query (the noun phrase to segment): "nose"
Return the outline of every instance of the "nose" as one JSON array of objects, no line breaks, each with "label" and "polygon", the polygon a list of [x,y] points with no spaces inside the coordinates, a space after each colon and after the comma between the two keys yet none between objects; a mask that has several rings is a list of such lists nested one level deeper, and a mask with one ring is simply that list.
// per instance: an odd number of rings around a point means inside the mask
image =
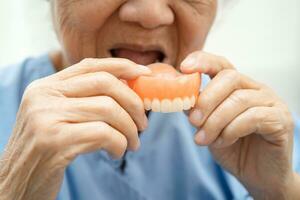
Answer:
[{"label": "nose", "polygon": [[158,27],[172,24],[174,20],[174,14],[172,10],[169,6],[167,2],[167,0],[128,0],[120,7],[119,16],[121,20],[122,21],[138,23],[141,26],[148,29],[153,29]]}]

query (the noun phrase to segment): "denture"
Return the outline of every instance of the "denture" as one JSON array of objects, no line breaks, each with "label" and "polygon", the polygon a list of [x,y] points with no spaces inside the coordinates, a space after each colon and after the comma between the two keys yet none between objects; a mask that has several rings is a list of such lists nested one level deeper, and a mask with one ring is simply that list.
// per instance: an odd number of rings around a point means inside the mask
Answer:
[{"label": "denture", "polygon": [[194,106],[198,96],[201,83],[200,75],[199,73],[185,74],[178,72],[175,68],[170,65],[162,63],[156,63],[148,66],[151,70],[153,74],[146,76],[141,76],[136,79],[128,81],[129,87],[135,91],[143,101],[145,110],[151,110],[155,112],[161,112],[165,113],[174,112],[178,112],[191,109]]}]

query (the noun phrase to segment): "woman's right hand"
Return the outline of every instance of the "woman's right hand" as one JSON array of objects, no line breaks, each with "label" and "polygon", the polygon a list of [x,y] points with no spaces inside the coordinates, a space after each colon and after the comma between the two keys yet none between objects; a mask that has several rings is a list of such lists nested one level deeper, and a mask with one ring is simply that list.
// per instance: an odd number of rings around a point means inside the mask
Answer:
[{"label": "woman's right hand", "polygon": [[147,119],[141,99],[127,86],[119,79],[131,79],[141,75],[146,75],[152,72],[147,67],[138,65],[126,59],[111,58],[103,59],[85,59],[79,63],[48,77],[34,81],[27,88],[22,99],[13,133],[0,161],[0,199],[55,199],[60,188],[65,168],[77,155],[102,149],[106,151],[115,158],[120,158],[126,150],[137,150],[139,146],[138,130],[144,130],[147,126]]}]

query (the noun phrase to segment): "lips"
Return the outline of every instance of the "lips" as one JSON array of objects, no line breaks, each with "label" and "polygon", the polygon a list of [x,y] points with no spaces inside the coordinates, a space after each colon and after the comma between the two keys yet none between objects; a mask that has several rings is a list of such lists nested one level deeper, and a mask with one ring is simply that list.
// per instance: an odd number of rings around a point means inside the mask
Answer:
[{"label": "lips", "polygon": [[112,57],[123,58],[129,59],[130,60],[138,64],[143,65],[147,65],[158,62],[162,62],[164,60],[165,56],[165,55],[162,51],[158,50],[142,50],[131,48],[115,48],[110,50]]}]

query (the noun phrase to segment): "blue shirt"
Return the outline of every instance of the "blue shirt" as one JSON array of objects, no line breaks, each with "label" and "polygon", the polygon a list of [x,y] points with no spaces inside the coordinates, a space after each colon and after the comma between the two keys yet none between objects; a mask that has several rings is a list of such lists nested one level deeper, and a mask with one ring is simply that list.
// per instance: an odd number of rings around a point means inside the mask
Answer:
[{"label": "blue shirt", "polygon": [[[141,136],[141,149],[137,152],[128,152],[126,156],[126,166],[123,172],[120,168],[121,160],[113,160],[103,151],[96,152],[79,156],[70,164],[66,170],[62,186],[57,198],[59,200],[70,200],[117,199],[155,199],[159,200],[174,199],[216,199],[220,200],[225,199],[246,199],[251,198],[243,186],[231,175],[219,166],[213,158],[207,147],[200,147],[195,145],[193,138],[195,130],[188,121],[186,116],[182,113],[163,114],[159,113],[151,113],[149,117],[149,127]],[[55,73],[54,68],[48,56],[44,55],[37,58],[28,59],[19,64],[0,69],[0,152],[2,152],[11,134],[15,121],[17,111],[24,91],[27,85],[32,81]],[[300,123],[299,119],[295,117],[296,126],[295,133],[294,158],[293,162],[294,168],[297,172],[300,172]]]}]

